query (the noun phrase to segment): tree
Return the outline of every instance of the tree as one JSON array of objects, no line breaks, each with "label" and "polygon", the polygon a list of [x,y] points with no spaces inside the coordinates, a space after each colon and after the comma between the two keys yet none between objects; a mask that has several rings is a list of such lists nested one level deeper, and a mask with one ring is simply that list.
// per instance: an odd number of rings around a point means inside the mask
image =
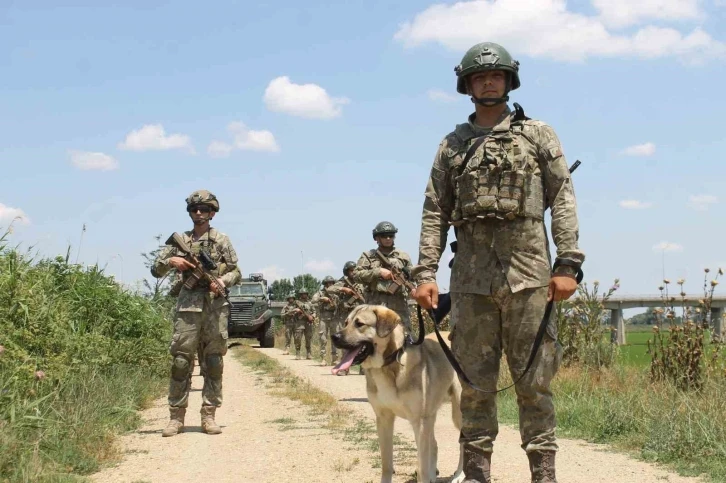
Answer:
[{"label": "tree", "polygon": [[[150,298],[154,299],[168,295],[171,287],[170,280],[176,280],[176,269],[171,269],[164,277],[158,278],[154,278],[150,281],[145,277],[142,282],[146,290],[144,295]],[[144,259],[144,264],[148,270],[151,270],[155,260],[165,246],[165,245],[160,242],[163,235],[160,234],[154,237],[157,243],[157,247],[155,249],[148,252],[142,252],[141,254]]]},{"label": "tree", "polygon": [[269,290],[272,295],[272,299],[276,301],[285,301],[289,293],[293,291],[293,284],[288,278],[273,281],[271,285]]}]

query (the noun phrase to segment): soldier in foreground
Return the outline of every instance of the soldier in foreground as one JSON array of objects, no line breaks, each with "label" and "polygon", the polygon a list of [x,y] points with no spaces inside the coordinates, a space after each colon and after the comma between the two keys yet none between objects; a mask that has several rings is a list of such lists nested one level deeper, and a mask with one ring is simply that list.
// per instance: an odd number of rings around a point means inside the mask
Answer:
[{"label": "soldier in foreground", "polygon": [[303,288],[296,293],[298,299],[292,312],[294,319],[294,340],[296,351],[296,359],[301,359],[301,344],[303,336],[305,340],[306,355],[306,359],[312,359],[311,345],[313,332],[315,323],[315,313],[314,306],[308,298],[309,295],[307,289]]},{"label": "soldier in foreground", "polygon": [[[223,358],[227,351],[227,326],[229,307],[224,297],[224,288],[238,282],[241,277],[236,253],[228,237],[210,226],[210,222],[219,210],[219,202],[213,194],[205,190],[194,191],[186,200],[187,211],[193,222],[193,229],[183,233],[182,237],[196,257],[204,250],[218,267],[211,273],[214,281],[210,283],[201,278],[192,288],[182,287],[178,295],[173,334],[170,349],[173,359],[168,400],[170,408],[170,421],[161,434],[165,437],[176,435],[183,429],[195,353],[199,349],[200,363],[204,368],[204,383],[202,391],[201,425],[204,432],[210,434],[218,434],[222,431],[215,421],[216,408],[222,405]],[[151,270],[152,276],[163,277],[172,267],[182,273],[182,279],[186,282],[191,275],[194,265],[176,247],[166,246],[159,254]]]},{"label": "soldier in foreground", "polygon": [[[530,120],[516,103],[514,113],[507,105],[508,93],[520,86],[519,65],[502,46],[486,42],[470,48],[457,68],[457,92],[471,96],[476,111],[440,143],[426,188],[423,208],[418,265],[412,270],[418,285],[414,296],[424,308],[437,307],[438,293],[436,274],[450,224],[455,227],[458,246],[451,273],[451,347],[464,372],[473,377],[473,382],[486,390],[496,390],[500,357],[505,352],[513,380],[519,377],[526,366],[548,300],[567,300],[577,289],[576,275],[585,258],[578,246],[578,225],[575,194],[562,148],[553,128],[541,121]],[[522,447],[527,453],[533,483],[555,483],[556,425],[550,383],[559,366],[562,350],[557,341],[557,323],[552,316],[533,367],[516,386]],[[463,382],[462,402],[463,424],[459,438],[464,447],[464,470],[468,483],[489,483],[491,455],[498,430],[495,394],[479,392]],[[552,271],[544,215],[546,207],[551,207],[551,230],[558,254]]]},{"label": "soldier in foreground", "polygon": [[292,291],[287,298],[287,303],[283,308],[281,312],[281,316],[285,329],[285,349],[282,355],[289,355],[290,345],[293,339],[295,323],[293,311],[297,308],[295,304],[295,295]]},{"label": "soldier in foreground", "polygon": [[[327,291],[336,295],[340,298],[338,313],[336,316],[336,331],[340,330],[344,325],[348,314],[359,304],[365,303],[364,292],[364,287],[360,284],[354,282],[352,278],[354,269],[356,265],[354,261],[349,261],[344,264],[343,271],[343,276],[334,284],[327,289]],[[348,375],[348,369],[337,372],[337,375],[341,376]],[[332,363],[335,365],[336,361]]]},{"label": "soldier in foreground", "polygon": [[[322,367],[326,365],[326,347],[330,336],[337,331],[337,314],[339,310],[339,300],[337,296],[328,289],[335,283],[335,279],[331,276],[326,276],[323,280],[323,288],[313,295],[312,303],[317,309],[317,314],[319,314],[319,336],[321,363]],[[331,362],[334,366],[337,358],[337,349],[331,342]]]},{"label": "soldier in foreground", "polygon": [[407,253],[394,246],[395,236],[398,230],[391,222],[383,221],[376,225],[372,231],[373,238],[378,247],[362,253],[354,269],[352,277],[354,281],[359,282],[365,287],[365,298],[367,304],[383,305],[398,313],[406,328],[408,343],[412,342],[410,333],[411,325],[408,304],[408,298],[413,285],[408,281],[412,264],[410,257]]}]

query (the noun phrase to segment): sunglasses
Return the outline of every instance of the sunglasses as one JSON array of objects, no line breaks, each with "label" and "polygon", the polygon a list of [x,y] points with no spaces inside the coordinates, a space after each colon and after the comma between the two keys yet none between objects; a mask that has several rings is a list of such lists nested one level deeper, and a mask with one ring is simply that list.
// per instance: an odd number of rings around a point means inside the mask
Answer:
[{"label": "sunglasses", "polygon": [[208,206],[204,205],[196,205],[189,207],[187,211],[191,213],[195,213],[198,211],[202,213],[210,213],[212,210],[212,208]]}]

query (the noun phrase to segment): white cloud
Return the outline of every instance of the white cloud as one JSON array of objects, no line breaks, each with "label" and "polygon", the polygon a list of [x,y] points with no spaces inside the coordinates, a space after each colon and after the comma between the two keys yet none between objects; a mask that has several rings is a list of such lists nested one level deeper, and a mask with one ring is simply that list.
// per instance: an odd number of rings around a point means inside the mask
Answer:
[{"label": "white cloud", "polygon": [[233,150],[232,146],[226,143],[216,140],[211,142],[207,149],[209,155],[214,158],[225,158],[229,156]]},{"label": "white cloud", "polygon": [[[687,34],[674,29],[647,25],[631,34],[617,34],[610,31],[602,18],[568,11],[566,0],[476,0],[445,4],[436,4],[420,12],[412,20],[402,24],[393,38],[412,48],[432,41],[463,54],[470,46],[482,41],[483,31],[486,38],[506,46],[516,58],[522,55],[568,61],[583,61],[590,57],[633,57],[637,58],[676,57],[686,63],[698,63],[710,58],[726,56],[726,44],[716,40],[698,27]],[[674,7],[669,8],[637,7],[619,16],[611,7],[605,7],[602,13],[608,15],[608,21],[630,22],[655,16],[668,19],[688,16],[691,9]],[[627,0],[617,0],[618,5]]]},{"label": "white cloud", "polygon": [[453,102],[457,100],[458,96],[440,89],[431,89],[426,92],[430,100],[440,102]]},{"label": "white cloud", "polygon": [[313,272],[327,273],[332,272],[336,270],[336,266],[331,260],[325,259],[327,260],[311,260],[305,263],[304,267],[309,270]]},{"label": "white cloud", "polygon": [[625,149],[620,153],[629,156],[640,156],[642,157],[647,156],[651,156],[655,153],[656,149],[656,145],[650,141],[646,143],[637,145],[630,146]]},{"label": "white cloud", "polygon": [[71,150],[69,153],[72,164],[79,169],[84,170],[93,170],[108,171],[118,169],[119,163],[112,156],[99,152],[88,152]]},{"label": "white cloud", "polygon": [[702,194],[704,195],[691,195],[689,198],[689,206],[694,209],[700,211],[706,211],[713,204],[717,203],[719,199],[715,196]]},{"label": "white cloud", "polygon": [[295,116],[312,119],[331,119],[342,115],[342,106],[351,102],[347,97],[331,97],[325,89],[315,84],[293,84],[287,76],[281,76],[272,80],[266,88],[263,99],[268,109],[272,111],[285,113]]},{"label": "white cloud", "polygon": [[636,24],[647,19],[669,20],[698,19],[703,16],[698,4],[700,0],[649,0],[645,1],[621,0],[593,0],[592,4],[600,13],[600,17],[606,25],[614,27],[622,27]]},{"label": "white cloud", "polygon": [[262,152],[279,152],[280,148],[271,132],[266,130],[249,130],[243,123],[234,121],[228,124],[227,129],[233,137],[233,143],[229,144],[224,142],[215,140],[211,142],[207,149],[208,154],[212,157],[219,158],[228,158],[234,149]]},{"label": "white cloud", "polygon": [[285,271],[284,269],[275,265],[267,266],[257,270],[252,273],[262,273],[265,279],[269,282],[281,279],[285,277],[284,273]]},{"label": "white cloud", "polygon": [[676,243],[665,241],[660,242],[660,243],[653,246],[653,251],[660,252],[679,252],[683,250],[682,246]]},{"label": "white cloud", "polygon": [[161,124],[148,124],[137,130],[132,130],[126,137],[125,142],[119,143],[118,148],[124,150],[137,151],[166,150],[179,149],[194,153],[194,149],[188,136],[180,134],[173,134],[167,135],[164,128]]},{"label": "white cloud", "polygon": [[18,223],[25,225],[30,224],[30,220],[22,209],[17,208],[8,206],[0,202],[0,223],[7,223],[8,225]]},{"label": "white cloud", "polygon": [[623,200],[619,202],[619,206],[626,209],[646,209],[651,207],[653,203],[636,200]]}]

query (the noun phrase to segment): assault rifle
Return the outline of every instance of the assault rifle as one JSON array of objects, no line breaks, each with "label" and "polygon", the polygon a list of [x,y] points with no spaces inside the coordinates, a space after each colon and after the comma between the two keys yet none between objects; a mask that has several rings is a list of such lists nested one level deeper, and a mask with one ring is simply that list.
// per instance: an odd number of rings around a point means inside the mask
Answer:
[{"label": "assault rifle", "polygon": [[[434,315],[436,324],[437,323],[441,322],[451,310],[451,298],[450,293],[439,294],[439,295],[437,308],[431,310]],[[577,160],[569,169],[570,175],[578,168],[582,161]],[[449,244],[453,254],[455,254],[457,250],[458,244],[456,240],[455,240]],[[453,256],[449,264],[449,268],[453,267],[454,259]],[[455,237],[456,235],[456,227],[455,229]]]},{"label": "assault rifle", "polygon": [[415,286],[410,280],[410,272],[405,272],[395,266],[378,250],[376,250],[376,255],[382,263],[392,274],[391,282],[386,291],[391,294],[395,294],[401,286],[405,286],[412,294],[415,290]]},{"label": "assault rifle", "polygon": [[345,287],[350,289],[353,293],[351,297],[346,302],[349,306],[353,304],[358,299],[361,303],[365,303],[365,299],[356,289],[354,285],[350,282],[346,276],[343,276],[343,282]]},{"label": "assault rifle", "polygon": [[296,299],[295,304],[296,309],[300,311],[306,318],[307,319],[307,323],[312,324],[313,324],[314,320],[314,317],[305,310],[303,305],[301,305]]},{"label": "assault rifle", "polygon": [[[190,271],[190,275],[186,280],[182,286],[188,289],[192,289],[201,281],[206,281],[211,286],[222,287],[222,283],[213,275],[210,272],[217,269],[217,265],[206,250],[200,250],[199,258],[195,255],[179,233],[175,232],[164,242],[183,253],[183,258],[191,263],[193,267]],[[231,304],[229,300],[229,289],[225,286],[219,295],[223,296],[227,302]]]}]

